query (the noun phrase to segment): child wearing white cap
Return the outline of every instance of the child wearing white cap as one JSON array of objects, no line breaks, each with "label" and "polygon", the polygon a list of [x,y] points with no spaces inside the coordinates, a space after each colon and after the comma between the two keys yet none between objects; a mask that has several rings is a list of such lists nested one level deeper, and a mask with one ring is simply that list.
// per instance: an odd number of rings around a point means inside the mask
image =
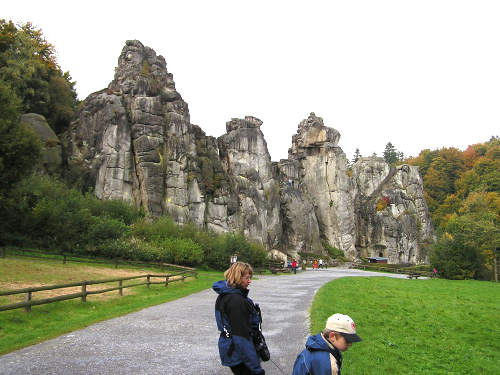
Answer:
[{"label": "child wearing white cap", "polygon": [[338,314],[334,314],[328,318],[324,330],[316,335],[309,337],[306,343],[306,347],[298,356],[295,362],[292,375],[340,375],[342,363],[342,352],[350,348],[353,342],[358,342],[363,340],[356,334],[356,326],[354,322],[348,315]]}]

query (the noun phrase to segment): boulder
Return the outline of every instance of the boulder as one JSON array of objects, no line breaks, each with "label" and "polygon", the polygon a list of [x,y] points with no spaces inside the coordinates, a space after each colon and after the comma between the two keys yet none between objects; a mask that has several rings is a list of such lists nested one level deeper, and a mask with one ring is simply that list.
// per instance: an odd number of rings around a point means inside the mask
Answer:
[{"label": "boulder", "polygon": [[44,116],[34,113],[30,113],[21,115],[21,122],[28,124],[33,131],[38,135],[42,144],[41,156],[39,164],[43,171],[48,174],[58,174],[62,173],[62,146],[59,138],[52,129],[46,120]]}]

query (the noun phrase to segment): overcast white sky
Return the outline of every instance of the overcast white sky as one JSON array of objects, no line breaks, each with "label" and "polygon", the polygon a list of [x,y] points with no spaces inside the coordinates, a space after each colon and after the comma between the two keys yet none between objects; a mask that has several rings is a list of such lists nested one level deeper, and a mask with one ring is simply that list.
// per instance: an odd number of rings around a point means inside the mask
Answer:
[{"label": "overcast white sky", "polygon": [[2,2],[0,17],[17,22],[32,22],[56,48],[60,66],[74,78],[80,99],[107,86],[113,78],[118,57],[127,39],[137,39],[165,57],[168,71],[173,74],[177,89],[189,106],[192,123],[199,125],[208,135],[219,136],[225,133],[225,123],[234,117],[254,116],[264,121],[262,128],[273,161],[285,158],[299,122],[313,112],[324,119],[325,125],[337,129],[341,135],[339,144],[351,160],[356,147],[364,157],[376,152],[380,157],[389,140],[400,151],[415,157],[424,148],[456,147],[463,150],[470,144],[484,142],[500,132],[500,1],[422,0],[277,1],[199,0],[127,1],[19,1]]}]

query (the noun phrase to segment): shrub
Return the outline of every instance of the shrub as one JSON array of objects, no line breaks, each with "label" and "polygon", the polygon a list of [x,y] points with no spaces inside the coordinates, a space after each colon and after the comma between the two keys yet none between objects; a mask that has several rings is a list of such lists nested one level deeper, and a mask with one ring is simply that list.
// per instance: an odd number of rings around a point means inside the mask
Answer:
[{"label": "shrub", "polygon": [[161,254],[161,261],[182,265],[195,265],[200,264],[203,260],[203,251],[200,246],[191,239],[175,238],[167,238],[161,242],[160,246]]},{"label": "shrub", "polygon": [[145,218],[134,223],[131,229],[131,234],[135,237],[148,241],[159,241],[166,238],[179,236],[179,228],[177,224],[171,218],[166,216],[163,216],[155,220],[151,221],[151,219]]},{"label": "shrub", "polygon": [[85,196],[86,204],[90,210],[93,216],[103,216],[119,220],[128,225],[129,225],[144,217],[145,215],[144,211],[127,202],[119,200],[100,200],[88,192]]},{"label": "shrub", "polygon": [[345,256],[343,251],[337,248],[330,245],[325,241],[321,244],[323,244],[323,246],[327,251],[331,258],[335,259],[339,258],[343,259],[344,257]]},{"label": "shrub", "polygon": [[196,237],[196,242],[199,244],[203,251],[204,257],[204,263],[210,268],[221,270],[227,268],[229,264],[229,258],[231,254],[226,251],[225,244],[225,235],[217,234],[212,231],[200,231]]},{"label": "shrub", "polygon": [[268,254],[262,245],[248,240],[240,233],[236,233],[216,234],[212,232],[200,232],[197,237],[196,240],[203,249],[205,259],[204,262],[209,267],[220,270],[226,269],[230,264],[230,257],[235,254],[238,254],[238,260],[249,263],[254,267],[261,267],[268,258]]},{"label": "shrub", "polygon": [[478,277],[482,261],[481,256],[476,249],[465,246],[458,241],[449,237],[445,233],[434,246],[431,256],[431,263],[438,271],[440,276],[449,279],[472,279]]},{"label": "shrub", "polygon": [[106,217],[92,217],[92,222],[89,226],[87,231],[82,237],[82,244],[92,245],[93,244],[98,244],[104,241],[111,240],[115,240],[119,239],[127,233],[129,229],[129,227],[121,221],[117,219]]}]

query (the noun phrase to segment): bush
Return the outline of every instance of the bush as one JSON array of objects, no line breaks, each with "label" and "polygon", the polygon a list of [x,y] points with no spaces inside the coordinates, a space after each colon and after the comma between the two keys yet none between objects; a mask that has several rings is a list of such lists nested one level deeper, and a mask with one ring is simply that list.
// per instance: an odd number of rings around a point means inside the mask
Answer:
[{"label": "bush", "polygon": [[334,259],[339,259],[337,258],[343,259],[344,257],[345,256],[343,251],[337,248],[330,245],[325,241],[321,244],[323,244],[323,246],[330,256],[330,257]]},{"label": "bush", "polygon": [[147,241],[159,241],[166,238],[175,237],[179,237],[179,228],[177,224],[171,218],[166,216],[164,216],[152,221],[148,218],[144,218],[133,224],[131,231],[133,236]]},{"label": "bush", "polygon": [[434,246],[431,255],[431,265],[438,270],[440,277],[451,279],[469,279],[478,278],[482,263],[482,258],[480,253],[475,249],[460,241],[460,238],[452,237],[450,234],[446,233],[441,236],[439,240]]},{"label": "bush", "polygon": [[81,197],[74,191],[69,191],[59,199],[43,198],[36,203],[27,219],[27,223],[31,230],[29,232],[33,238],[40,242],[40,247],[56,247],[66,251],[71,251],[74,246],[78,243],[82,235],[86,233],[92,221],[92,217],[89,210],[83,206]]},{"label": "bush", "polygon": [[[17,207],[11,204],[4,213],[6,223],[10,227],[11,235],[4,240],[11,244],[21,246],[29,244],[45,248],[54,247],[68,252],[86,253],[85,246],[91,246],[94,252],[96,245],[103,241],[119,239],[128,232],[127,226],[135,220],[144,214],[140,211],[123,201],[101,201],[89,194],[85,195],[75,189],[68,188],[65,184],[53,177],[36,175],[36,174],[25,179],[12,194],[12,203],[17,199]],[[24,237],[24,243],[18,243]],[[5,200],[6,204],[11,201]]]},{"label": "bush", "polygon": [[117,219],[106,217],[92,217],[92,222],[89,226],[87,231],[82,237],[81,245],[93,245],[98,244],[104,241],[113,240],[117,240],[128,233],[129,228],[126,224],[121,221]]},{"label": "bush", "polygon": [[216,234],[212,232],[201,232],[197,235],[196,240],[203,250],[205,258],[205,264],[210,267],[215,269],[222,270],[228,268],[230,264],[230,257],[235,254],[238,254],[238,260],[249,263],[254,267],[261,267],[268,258],[268,254],[262,245],[250,241],[245,238],[243,234],[235,234],[231,233],[221,234]]},{"label": "bush", "polygon": [[88,192],[85,196],[86,204],[90,210],[90,211],[93,216],[106,217],[119,220],[125,224],[130,225],[146,215],[143,210],[137,208],[128,202],[117,200],[100,200]]},{"label": "bush", "polygon": [[77,254],[155,262],[163,262],[188,265],[198,265],[203,264],[211,268],[222,270],[229,266],[231,255],[238,254],[238,259],[257,267],[262,266],[269,256],[262,245],[246,240],[243,234],[217,234],[213,232],[199,230],[194,224],[188,223],[180,227],[171,218],[163,216],[155,220],[145,217],[144,212],[122,201],[101,201],[90,194],[85,195],[52,177],[34,175],[24,180],[8,200],[3,200],[6,210],[0,230],[3,242],[20,246],[28,244],[46,248],[53,248]]},{"label": "bush", "polygon": [[202,263],[203,259],[203,251],[200,246],[191,239],[184,238],[167,238],[161,242],[160,246],[162,261],[175,264],[184,265],[196,265]]}]

